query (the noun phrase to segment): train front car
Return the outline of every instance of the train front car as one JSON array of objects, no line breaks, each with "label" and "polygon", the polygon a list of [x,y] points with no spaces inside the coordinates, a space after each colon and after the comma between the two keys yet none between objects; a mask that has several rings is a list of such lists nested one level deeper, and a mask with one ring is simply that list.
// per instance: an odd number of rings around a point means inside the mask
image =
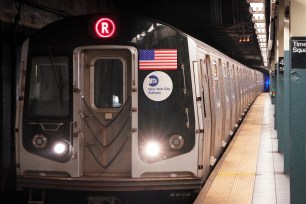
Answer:
[{"label": "train front car", "polygon": [[97,191],[169,190],[200,189],[203,183],[203,173],[200,148],[199,132],[196,133],[193,95],[187,37],[183,33],[168,26],[146,19],[116,15],[103,16],[93,15],[72,18],[53,23],[38,31],[24,43],[22,57],[24,66],[20,68],[19,99],[17,106],[16,141],[17,187],[49,188]]}]

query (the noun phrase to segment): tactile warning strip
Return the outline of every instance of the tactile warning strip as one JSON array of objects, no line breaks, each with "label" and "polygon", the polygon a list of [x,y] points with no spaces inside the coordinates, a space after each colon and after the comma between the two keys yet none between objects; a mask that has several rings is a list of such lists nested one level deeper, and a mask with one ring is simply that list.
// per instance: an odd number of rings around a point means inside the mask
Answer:
[{"label": "tactile warning strip", "polygon": [[[197,199],[193,204],[245,204],[252,203],[252,198],[256,174],[256,170],[259,146],[262,127],[263,116],[265,99],[265,95],[259,95],[251,107],[229,146],[223,155],[220,161],[207,181],[202,191],[201,192],[204,199]],[[205,192],[205,188],[208,190]]]}]

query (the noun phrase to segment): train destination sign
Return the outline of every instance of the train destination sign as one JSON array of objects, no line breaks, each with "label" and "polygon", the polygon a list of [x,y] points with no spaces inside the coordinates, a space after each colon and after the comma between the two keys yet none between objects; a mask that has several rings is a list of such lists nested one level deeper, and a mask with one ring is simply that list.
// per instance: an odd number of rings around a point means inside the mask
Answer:
[{"label": "train destination sign", "polygon": [[111,19],[107,18],[100,18],[95,24],[95,31],[98,36],[102,38],[108,38],[113,36],[115,32],[116,28],[115,24]]},{"label": "train destination sign", "polygon": [[306,37],[291,37],[291,51],[291,64],[292,69],[306,69]]}]

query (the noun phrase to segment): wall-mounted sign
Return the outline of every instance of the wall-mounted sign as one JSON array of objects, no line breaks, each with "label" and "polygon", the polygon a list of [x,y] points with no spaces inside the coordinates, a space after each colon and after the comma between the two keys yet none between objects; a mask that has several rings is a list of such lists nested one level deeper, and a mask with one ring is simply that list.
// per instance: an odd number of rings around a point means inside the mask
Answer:
[{"label": "wall-mounted sign", "polygon": [[279,57],[279,64],[278,62],[279,68],[279,74],[284,74],[284,57]]},{"label": "wall-mounted sign", "polygon": [[291,37],[290,41],[291,61],[291,68],[294,69],[306,69],[306,37]]}]

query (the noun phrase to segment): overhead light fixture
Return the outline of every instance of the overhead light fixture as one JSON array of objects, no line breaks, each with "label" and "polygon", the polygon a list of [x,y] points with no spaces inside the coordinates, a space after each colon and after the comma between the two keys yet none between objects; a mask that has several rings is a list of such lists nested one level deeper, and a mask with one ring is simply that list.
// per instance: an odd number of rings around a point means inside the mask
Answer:
[{"label": "overhead light fixture", "polygon": [[254,27],[256,30],[259,29],[265,29],[263,30],[267,29],[265,27],[265,23],[254,23]]},{"label": "overhead light fixture", "polygon": [[252,19],[253,23],[264,23],[265,21],[265,15],[263,13],[259,13],[261,14],[254,13]]},{"label": "overhead light fixture", "polygon": [[262,34],[266,34],[266,29],[262,29],[258,28],[260,29],[256,29],[256,31],[255,31],[257,35]]},{"label": "overhead light fixture", "polygon": [[240,35],[239,38],[239,42],[249,42],[250,40],[250,35]]},{"label": "overhead light fixture", "polygon": [[264,34],[258,34],[257,37],[259,39],[266,39],[266,35]]},{"label": "overhead light fixture", "polygon": [[254,24],[254,28],[257,36],[259,46],[261,51],[261,55],[263,60],[264,66],[267,66],[267,38],[266,33],[265,4],[265,0],[246,0],[246,2],[250,4],[249,12],[252,14],[252,20]]},{"label": "overhead light fixture", "polygon": [[254,14],[252,13],[264,13],[265,9],[264,11],[264,3],[250,3],[250,11],[249,9],[250,13]]}]

